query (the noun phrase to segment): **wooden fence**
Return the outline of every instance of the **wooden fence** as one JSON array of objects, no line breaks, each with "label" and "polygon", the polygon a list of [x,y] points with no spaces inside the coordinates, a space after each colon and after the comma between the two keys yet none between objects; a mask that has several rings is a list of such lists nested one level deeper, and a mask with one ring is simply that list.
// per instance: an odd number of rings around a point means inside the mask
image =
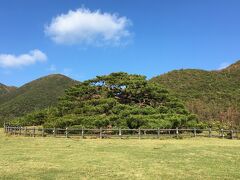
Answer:
[{"label": "wooden fence", "polygon": [[178,128],[174,129],[159,129],[161,128],[155,129],[124,129],[120,128],[116,129],[107,129],[101,128],[97,129],[79,128],[64,128],[66,129],[58,128],[49,128],[27,127],[23,127],[5,126],[3,131],[7,134],[12,135],[24,136],[35,137],[66,137],[64,138],[76,137],[84,139],[85,138],[101,138],[99,139],[106,138],[136,138],[140,139],[153,138],[157,139],[172,138],[196,137],[214,137],[230,139],[238,139],[240,138],[239,134],[240,130],[236,130],[214,129],[199,129],[195,128],[183,129]]}]

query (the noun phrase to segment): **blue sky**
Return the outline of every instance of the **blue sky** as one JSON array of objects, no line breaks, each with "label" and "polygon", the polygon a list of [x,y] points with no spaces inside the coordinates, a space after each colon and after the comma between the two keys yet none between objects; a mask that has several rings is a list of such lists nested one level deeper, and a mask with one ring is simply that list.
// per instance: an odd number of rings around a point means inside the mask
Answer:
[{"label": "blue sky", "polygon": [[175,69],[188,68],[198,68],[208,70],[215,70],[234,62],[240,58],[240,19],[240,0],[113,0],[87,0],[83,1],[77,0],[0,0],[0,82],[5,84],[18,86],[42,76],[54,73],[62,73],[80,81],[117,71],[123,71],[131,73],[144,74],[149,78]]}]

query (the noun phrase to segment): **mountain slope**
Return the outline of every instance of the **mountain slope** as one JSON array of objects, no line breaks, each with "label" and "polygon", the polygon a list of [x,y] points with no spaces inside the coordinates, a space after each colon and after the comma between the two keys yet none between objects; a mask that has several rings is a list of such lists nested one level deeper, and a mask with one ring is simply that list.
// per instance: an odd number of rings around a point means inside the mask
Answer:
[{"label": "mountain slope", "polygon": [[175,94],[175,95],[183,100],[190,111],[197,114],[200,118],[200,119],[205,121],[218,120],[227,123],[231,125],[239,125],[240,123],[240,60],[227,68],[222,70],[216,71],[206,71],[193,69],[177,70],[155,77],[150,80],[160,84],[165,87],[169,89],[171,93]]},{"label": "mountain slope", "polygon": [[58,97],[63,95],[65,90],[66,89],[76,84],[77,82],[65,76],[58,74],[54,74],[56,75],[51,75],[38,79],[26,84],[12,92],[0,96],[0,120],[8,120],[12,118],[21,116],[32,111],[45,108],[56,104]]},{"label": "mountain slope", "polygon": [[0,83],[0,96],[7,93],[8,93],[13,91],[17,88],[12,86],[7,86],[3,84]]}]

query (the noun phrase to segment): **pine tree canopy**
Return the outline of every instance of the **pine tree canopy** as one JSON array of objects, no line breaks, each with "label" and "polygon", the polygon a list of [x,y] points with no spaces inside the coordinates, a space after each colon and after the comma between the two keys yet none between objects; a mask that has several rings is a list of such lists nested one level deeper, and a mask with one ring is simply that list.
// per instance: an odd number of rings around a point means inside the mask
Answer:
[{"label": "pine tree canopy", "polygon": [[[88,80],[78,84],[67,90],[66,91],[64,96],[60,99],[57,107],[45,111],[44,124],[45,127],[71,127],[82,126],[90,128],[109,127],[136,128],[165,128],[186,127],[197,126],[197,119],[195,115],[189,113],[178,99],[168,94],[168,91],[157,84],[147,81],[145,76],[139,75],[135,75],[119,72],[104,76],[98,76],[94,79]],[[44,117],[36,114],[30,118],[39,117]]]}]

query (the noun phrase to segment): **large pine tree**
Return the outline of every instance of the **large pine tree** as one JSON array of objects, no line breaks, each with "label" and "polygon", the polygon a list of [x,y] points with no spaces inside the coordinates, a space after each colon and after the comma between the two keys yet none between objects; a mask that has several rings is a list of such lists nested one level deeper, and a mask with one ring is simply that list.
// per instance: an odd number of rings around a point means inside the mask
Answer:
[{"label": "large pine tree", "polygon": [[58,107],[48,112],[45,122],[45,126],[66,127],[79,125],[92,128],[93,127],[114,127],[137,128],[141,127],[146,128],[169,128],[190,126],[194,126],[198,123],[196,117],[188,112],[179,100],[169,95],[168,91],[153,83],[147,81],[145,76],[137,75],[131,75],[121,72],[119,73],[114,73],[104,76],[98,76],[94,79],[83,82],[67,90],[65,94],[59,101]]}]

